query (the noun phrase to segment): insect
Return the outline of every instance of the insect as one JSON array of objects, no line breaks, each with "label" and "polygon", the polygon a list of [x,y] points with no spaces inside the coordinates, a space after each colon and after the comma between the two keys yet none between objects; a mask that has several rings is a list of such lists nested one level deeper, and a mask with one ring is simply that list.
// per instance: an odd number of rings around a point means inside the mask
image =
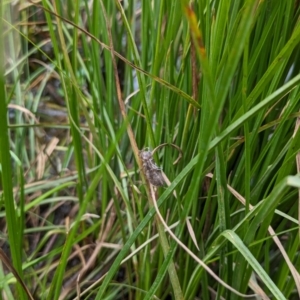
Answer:
[{"label": "insect", "polygon": [[156,165],[154,161],[152,152],[148,150],[145,149],[140,151],[139,155],[142,162],[143,167],[145,174],[145,175],[150,183],[155,186],[162,186],[165,184],[165,180],[164,180],[161,168],[160,168]]}]

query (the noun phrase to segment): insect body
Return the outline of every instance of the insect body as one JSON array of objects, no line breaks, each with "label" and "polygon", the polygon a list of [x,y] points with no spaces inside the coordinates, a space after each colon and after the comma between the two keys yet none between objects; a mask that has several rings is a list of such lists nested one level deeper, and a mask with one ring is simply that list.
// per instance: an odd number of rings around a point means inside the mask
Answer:
[{"label": "insect body", "polygon": [[139,154],[139,155],[141,159],[144,171],[147,178],[150,183],[155,186],[163,186],[165,183],[165,181],[162,174],[162,170],[154,163],[152,152],[148,150],[141,150]]}]

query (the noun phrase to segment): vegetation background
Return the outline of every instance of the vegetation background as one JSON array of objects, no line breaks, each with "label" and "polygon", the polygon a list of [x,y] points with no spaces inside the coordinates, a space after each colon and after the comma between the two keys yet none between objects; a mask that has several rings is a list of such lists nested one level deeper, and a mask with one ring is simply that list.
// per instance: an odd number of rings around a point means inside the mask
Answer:
[{"label": "vegetation background", "polygon": [[[299,53],[300,29],[299,22],[300,2],[296,0],[281,1],[235,0],[159,1],[137,0],[61,1],[57,0],[21,1],[1,1],[0,86],[1,238],[0,299],[244,299],[246,294],[252,299],[300,299],[299,212],[300,164],[299,99],[300,64]],[[161,166],[167,177],[165,186],[156,188],[149,184],[139,158],[139,150],[148,147],[152,149],[163,144],[153,155],[157,165]],[[182,156],[178,164],[172,164],[181,152]]]}]

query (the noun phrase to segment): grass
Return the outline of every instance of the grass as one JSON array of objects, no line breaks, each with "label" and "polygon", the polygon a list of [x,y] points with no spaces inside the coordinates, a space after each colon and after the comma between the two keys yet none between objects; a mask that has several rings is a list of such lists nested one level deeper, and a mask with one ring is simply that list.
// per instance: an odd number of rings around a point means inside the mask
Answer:
[{"label": "grass", "polygon": [[[298,1],[261,1],[255,0],[233,1],[169,1],[51,1],[43,0],[39,3],[21,2],[16,5],[8,1],[0,3],[2,44],[0,48],[0,173],[1,220],[3,237],[0,256],[4,266],[0,268],[1,299],[243,299],[247,297],[261,299],[298,299],[300,294],[299,255],[299,148],[300,143],[299,122],[299,48],[300,34]],[[165,186],[157,188],[148,183],[138,151],[147,147],[151,149],[166,143],[154,153],[154,158],[167,177]],[[178,146],[183,156],[175,165],[179,152],[172,145]]]}]

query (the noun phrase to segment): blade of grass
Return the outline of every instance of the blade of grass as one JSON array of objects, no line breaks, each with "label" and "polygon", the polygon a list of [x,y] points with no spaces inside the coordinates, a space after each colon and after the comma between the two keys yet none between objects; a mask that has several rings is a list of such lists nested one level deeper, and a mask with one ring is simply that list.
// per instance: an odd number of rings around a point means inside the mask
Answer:
[{"label": "blade of grass", "polygon": [[285,300],[286,298],[270,278],[269,276],[255,258],[236,233],[230,230],[225,230],[222,234],[225,238],[229,240],[239,251],[245,258],[249,263],[254,270],[259,276],[260,278],[269,289],[272,293],[273,295],[276,299]]},{"label": "blade of grass", "polygon": [[[22,262],[21,258],[22,254],[22,242],[21,238],[23,234],[19,231],[23,228],[23,225],[20,229],[20,225],[16,211],[15,204],[15,200],[13,195],[12,170],[11,165],[12,161],[10,153],[9,133],[7,121],[7,117],[8,113],[7,108],[7,101],[5,89],[4,68],[4,43],[1,43],[0,48],[0,121],[0,129],[1,127],[0,136],[0,156],[2,187],[3,191],[6,219],[8,230],[8,240],[10,247],[13,264],[13,266],[21,279],[23,280]],[[5,7],[2,2],[0,5],[0,14],[1,18],[0,23],[0,32],[1,40],[4,41],[3,32],[3,24],[2,20]],[[17,284],[18,296],[22,299],[26,299],[26,294],[19,282]]]}]

